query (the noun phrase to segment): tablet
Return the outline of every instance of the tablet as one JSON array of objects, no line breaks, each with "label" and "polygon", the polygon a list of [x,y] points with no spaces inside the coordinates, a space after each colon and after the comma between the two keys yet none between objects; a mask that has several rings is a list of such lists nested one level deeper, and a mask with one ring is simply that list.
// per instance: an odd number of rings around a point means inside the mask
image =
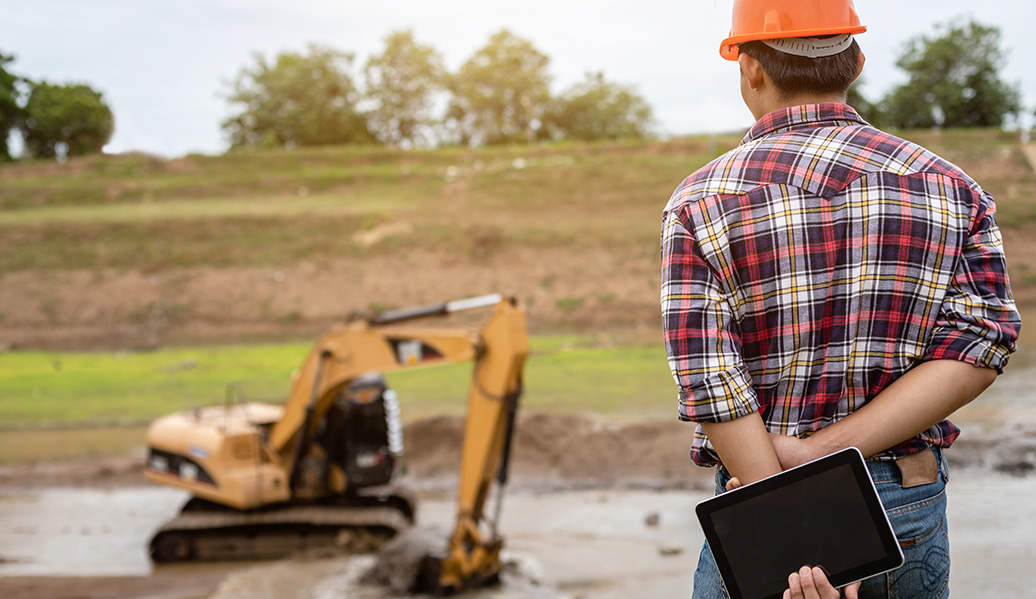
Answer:
[{"label": "tablet", "polygon": [[822,567],[835,588],[901,567],[903,555],[860,452],[850,448],[701,502],[695,509],[727,590],[732,599],[780,599],[787,586],[788,576],[805,565]]}]

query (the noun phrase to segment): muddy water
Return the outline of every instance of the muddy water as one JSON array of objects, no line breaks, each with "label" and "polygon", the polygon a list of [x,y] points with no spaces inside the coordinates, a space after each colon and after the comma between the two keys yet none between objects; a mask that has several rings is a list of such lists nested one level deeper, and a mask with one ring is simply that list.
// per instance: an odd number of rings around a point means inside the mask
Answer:
[{"label": "muddy water", "polygon": [[0,576],[120,576],[147,575],[152,568],[145,547],[151,530],[177,511],[186,498],[185,493],[158,488],[142,487],[111,490],[82,488],[0,493]]},{"label": "muddy water", "polygon": [[[507,541],[506,556],[520,562],[519,576],[510,578],[505,588],[479,597],[506,599],[589,596],[601,599],[687,597],[702,537],[692,511],[693,505],[707,495],[701,492],[559,491],[550,494],[516,493],[505,498],[502,532]],[[0,576],[145,576],[152,570],[144,548],[153,529],[176,512],[185,495],[177,491],[156,488],[126,488],[110,490],[52,489],[21,493],[0,493]],[[1036,479],[965,472],[951,479],[949,518],[951,527],[954,594],[965,597],[1030,597],[1036,582],[1036,502]],[[341,596],[353,586],[365,557],[256,565],[224,565],[228,574],[215,599],[261,598],[278,589],[292,589],[290,596],[313,598]],[[423,526],[449,527],[455,506],[444,498],[423,500],[418,518]],[[383,599],[377,591],[352,589],[349,597]],[[185,577],[212,566],[180,567]],[[648,513],[658,514],[658,526],[646,525]]]},{"label": "muddy water", "polygon": [[[700,544],[690,507],[705,495],[685,492],[587,491],[545,494],[519,494],[505,498],[502,527],[509,555],[526,562],[525,573],[571,589],[595,588],[602,583],[601,563],[611,563],[609,577],[658,580],[673,579],[680,586],[687,584],[686,574],[696,561],[692,545]],[[28,492],[0,492],[0,576],[144,576],[153,569],[146,555],[147,538],[160,523],[174,515],[186,497],[182,492],[160,488],[125,488],[109,490],[81,489],[47,489]],[[451,525],[455,507],[451,499],[425,499],[420,504],[419,525],[445,528]],[[661,525],[653,527],[644,524],[648,512],[657,512]],[[660,547],[686,549],[680,554],[662,558]]]}]

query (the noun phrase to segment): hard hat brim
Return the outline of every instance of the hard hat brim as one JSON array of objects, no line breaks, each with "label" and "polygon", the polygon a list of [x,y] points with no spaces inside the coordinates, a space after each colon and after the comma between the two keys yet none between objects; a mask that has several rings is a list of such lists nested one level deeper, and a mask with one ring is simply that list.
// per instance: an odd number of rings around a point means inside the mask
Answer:
[{"label": "hard hat brim", "polygon": [[856,34],[865,32],[868,27],[862,26],[834,28],[790,31],[783,31],[777,34],[771,33],[755,33],[729,37],[722,42],[720,49],[721,58],[731,61],[737,61],[739,56],[738,44],[766,39],[795,38],[802,38],[819,37],[840,34]]}]

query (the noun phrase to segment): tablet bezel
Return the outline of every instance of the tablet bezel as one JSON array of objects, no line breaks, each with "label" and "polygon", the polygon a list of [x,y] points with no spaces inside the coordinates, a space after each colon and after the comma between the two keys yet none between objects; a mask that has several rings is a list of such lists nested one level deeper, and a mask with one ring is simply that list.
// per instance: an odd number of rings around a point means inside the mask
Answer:
[{"label": "tablet bezel", "polygon": [[738,585],[720,538],[713,524],[712,515],[716,512],[746,500],[753,499],[770,491],[805,480],[817,474],[849,465],[854,478],[862,494],[871,523],[878,534],[885,556],[877,560],[840,572],[828,572],[830,582],[837,588],[898,568],[904,564],[904,557],[878,493],[860,451],[855,448],[848,448],[753,483],[699,502],[695,510],[728,592],[732,599],[781,599],[782,593],[760,598],[745,598]]}]

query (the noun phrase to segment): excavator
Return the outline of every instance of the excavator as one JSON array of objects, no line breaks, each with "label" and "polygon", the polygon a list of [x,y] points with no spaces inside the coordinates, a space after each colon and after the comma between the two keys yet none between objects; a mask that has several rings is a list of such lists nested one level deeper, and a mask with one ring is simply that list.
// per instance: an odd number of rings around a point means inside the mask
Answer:
[{"label": "excavator", "polygon": [[[319,339],[292,378],[288,398],[283,405],[231,402],[155,419],[147,431],[148,458],[145,475],[154,482],[187,490],[191,496],[178,516],[160,527],[149,544],[154,562],[198,560],[268,559],[324,543],[359,551],[373,551],[414,523],[415,505],[411,495],[392,481],[399,471],[403,445],[398,396],[387,385],[382,374],[432,365],[473,361],[461,455],[456,522],[444,551],[424,557],[415,589],[448,594],[498,579],[502,541],[497,530],[528,346],[524,309],[515,298],[490,295],[377,313],[335,326]],[[465,328],[440,329],[411,324],[417,320],[491,306],[491,312],[477,333]],[[498,484],[494,517],[490,520],[484,510],[494,477]]]}]

